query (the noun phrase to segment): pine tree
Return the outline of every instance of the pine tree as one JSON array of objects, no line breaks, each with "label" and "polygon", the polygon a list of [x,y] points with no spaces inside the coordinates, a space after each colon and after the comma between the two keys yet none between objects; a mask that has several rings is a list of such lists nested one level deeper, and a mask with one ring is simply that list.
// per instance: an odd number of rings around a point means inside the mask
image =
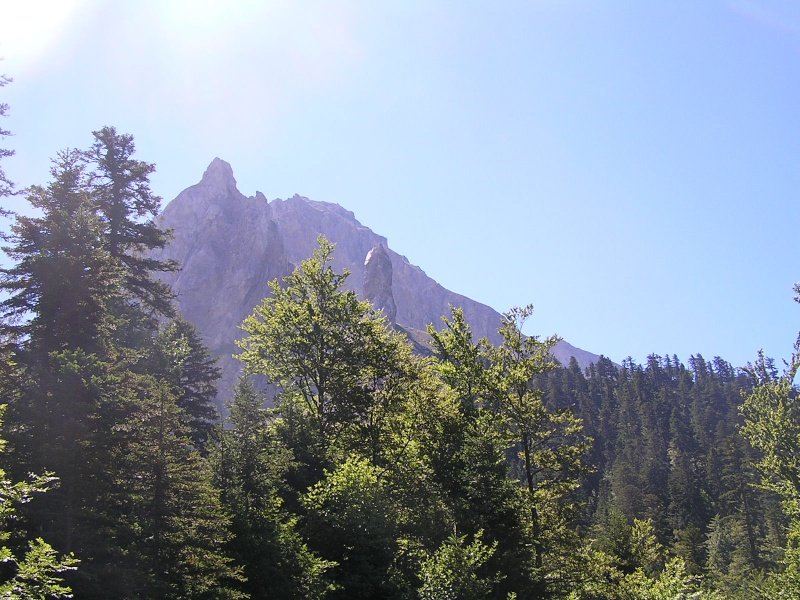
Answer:
[{"label": "pine tree", "polygon": [[[26,480],[13,483],[7,479],[5,471],[0,468],[0,565],[0,596],[4,598],[72,598],[71,589],[64,584],[62,573],[74,570],[78,561],[71,555],[60,557],[54,549],[41,538],[21,543],[17,538],[23,533],[19,529],[19,521],[15,519],[18,506],[31,500],[34,495],[46,492],[57,482],[57,478],[49,474],[36,475],[30,474]],[[0,452],[5,450],[5,440],[0,439]],[[0,410],[0,421],[5,411],[4,405]]]},{"label": "pine tree", "polygon": [[23,472],[49,470],[58,472],[62,484],[42,502],[23,512],[33,515],[37,530],[62,551],[80,550],[79,525],[81,508],[87,501],[87,485],[93,476],[87,468],[85,438],[98,397],[95,379],[102,371],[102,356],[109,348],[109,323],[105,306],[117,293],[119,273],[103,247],[100,222],[94,214],[80,155],[75,152],[61,152],[52,166],[53,181],[46,187],[32,187],[27,200],[42,213],[36,217],[16,216],[6,253],[17,263],[2,271],[2,288],[10,294],[0,305],[3,311],[3,324],[13,352],[11,357],[19,366],[12,375],[12,384],[18,393],[9,412],[9,437],[14,449],[14,459],[11,464],[15,476],[21,476]]},{"label": "pine tree", "polygon": [[[30,188],[27,199],[41,212],[35,217],[16,216],[6,250],[16,263],[2,271],[2,288],[9,294],[0,304],[3,313],[4,353],[20,367],[4,370],[6,388],[14,391],[7,428],[14,453],[8,463],[14,472],[54,470],[61,480],[58,488],[20,511],[34,536],[42,535],[60,552],[74,552],[82,561],[82,569],[64,576],[80,598],[234,598],[240,575],[220,548],[228,538],[228,518],[221,506],[208,466],[196,452],[208,431],[209,405],[216,372],[198,338],[178,323],[158,340],[154,313],[169,314],[169,294],[150,275],[169,266],[146,259],[142,252],[165,241],[152,220],[158,205],[146,182],[152,166],[132,160],[133,140],[107,128],[98,133],[92,153],[60,152],[52,169],[53,180],[48,186]],[[87,156],[96,159],[95,170],[87,173]]]},{"label": "pine tree", "polygon": [[51,169],[53,180],[47,187],[32,186],[26,200],[43,214],[39,217],[18,216],[11,228],[10,244],[3,249],[16,264],[2,270],[2,288],[10,295],[0,304],[7,334],[26,341],[27,348],[42,360],[49,352],[79,348],[92,352],[100,349],[107,336],[106,304],[117,292],[120,274],[103,245],[101,223],[95,213],[93,200],[87,186],[85,167],[78,152],[68,151],[59,154]]}]

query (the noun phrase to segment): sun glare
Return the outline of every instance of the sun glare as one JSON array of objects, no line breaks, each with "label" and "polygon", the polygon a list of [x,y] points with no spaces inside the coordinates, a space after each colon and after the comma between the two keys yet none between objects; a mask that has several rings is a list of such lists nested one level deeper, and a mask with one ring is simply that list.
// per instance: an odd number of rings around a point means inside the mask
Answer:
[{"label": "sun glare", "polygon": [[88,0],[0,0],[0,57],[4,62],[2,71],[16,76],[34,69],[53,46],[57,44],[67,30],[71,20],[80,9],[90,3]]}]

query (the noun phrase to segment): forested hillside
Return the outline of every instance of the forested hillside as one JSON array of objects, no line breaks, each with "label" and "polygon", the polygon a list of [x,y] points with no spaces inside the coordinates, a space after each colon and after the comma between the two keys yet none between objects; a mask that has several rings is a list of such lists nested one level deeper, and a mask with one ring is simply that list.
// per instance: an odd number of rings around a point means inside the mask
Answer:
[{"label": "forested hillside", "polygon": [[[11,216],[2,278],[3,483],[0,487],[0,592],[7,598],[256,599],[544,599],[595,600],[800,598],[798,536],[800,489],[800,422],[793,381],[799,362],[795,356],[783,374],[763,355],[745,370],[715,359],[650,356],[645,365],[602,359],[584,371],[575,363],[559,366],[550,353],[558,337],[524,337],[521,325],[533,315],[531,306],[511,309],[498,324],[499,344],[476,338],[459,307],[429,326],[431,355],[420,356],[377,310],[346,287],[347,274],[331,267],[336,247],[321,235],[316,250],[288,277],[268,283],[270,293],[244,322],[238,357],[246,368],[223,423],[213,408],[219,371],[193,326],[176,314],[170,291],[155,275],[181,266],[146,256],[170,240],[155,224],[159,203],[148,183],[155,166],[136,159],[133,139],[108,126],[94,133],[89,149],[60,152],[53,162],[50,182],[23,191],[33,212]],[[249,383],[258,374],[279,390],[269,403]]]}]

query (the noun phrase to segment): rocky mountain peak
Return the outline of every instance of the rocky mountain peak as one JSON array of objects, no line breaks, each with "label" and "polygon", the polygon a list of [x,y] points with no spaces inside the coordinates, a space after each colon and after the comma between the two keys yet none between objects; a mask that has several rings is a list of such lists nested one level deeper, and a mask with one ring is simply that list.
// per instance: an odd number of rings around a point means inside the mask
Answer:
[{"label": "rocky mountain peak", "polygon": [[[346,286],[381,309],[392,324],[404,331],[419,334],[418,346],[423,349],[427,343],[424,332],[428,324],[440,325],[442,316],[450,315],[450,306],[461,307],[476,339],[483,336],[498,344],[501,315],[488,306],[447,290],[389,247],[387,240],[360,223],[353,213],[336,204],[312,200],[296,194],[287,200],[276,199],[269,201],[260,192],[249,198],[238,192],[231,165],[216,157],[208,167],[199,183],[186,189],[165,208],[159,220],[159,227],[174,230],[173,239],[167,247],[153,253],[154,258],[176,260],[182,267],[180,271],[159,275],[176,295],[180,312],[197,327],[223,371],[219,397],[220,404],[231,396],[242,366],[233,356],[239,351],[234,342],[243,335],[238,326],[270,292],[267,282],[285,277],[298,265],[314,253],[320,233],[336,245],[333,266],[337,272],[350,271]],[[553,353],[565,365],[573,355],[584,367],[599,357],[561,342]]]},{"label": "rocky mountain peak", "polygon": [[231,165],[225,161],[219,158],[214,158],[205,171],[201,180],[200,185],[211,187],[230,194],[236,195],[240,194],[238,190]]}]

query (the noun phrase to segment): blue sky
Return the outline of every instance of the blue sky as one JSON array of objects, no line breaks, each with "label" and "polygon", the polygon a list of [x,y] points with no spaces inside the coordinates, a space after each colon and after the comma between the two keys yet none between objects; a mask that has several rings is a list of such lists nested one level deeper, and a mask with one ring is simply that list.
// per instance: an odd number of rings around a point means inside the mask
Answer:
[{"label": "blue sky", "polygon": [[641,363],[649,353],[719,356],[738,366],[754,359],[760,347],[777,359],[788,357],[800,325],[800,308],[792,299],[792,284],[800,279],[797,243],[800,179],[800,3],[776,0],[632,1],[531,0],[520,2],[334,0],[269,2],[198,0],[0,0],[0,71],[15,79],[0,94],[12,110],[1,126],[15,134],[3,141],[18,154],[4,163],[5,172],[21,186],[47,182],[49,160],[60,148],[89,146],[92,131],[109,124],[135,136],[139,158],[158,165],[152,186],[167,201],[197,181],[216,155],[232,164],[241,192],[285,198],[297,193],[317,200],[339,203],[444,286],[504,311],[515,305],[536,305],[527,333],[559,334],[573,344],[620,361],[629,355]]}]

